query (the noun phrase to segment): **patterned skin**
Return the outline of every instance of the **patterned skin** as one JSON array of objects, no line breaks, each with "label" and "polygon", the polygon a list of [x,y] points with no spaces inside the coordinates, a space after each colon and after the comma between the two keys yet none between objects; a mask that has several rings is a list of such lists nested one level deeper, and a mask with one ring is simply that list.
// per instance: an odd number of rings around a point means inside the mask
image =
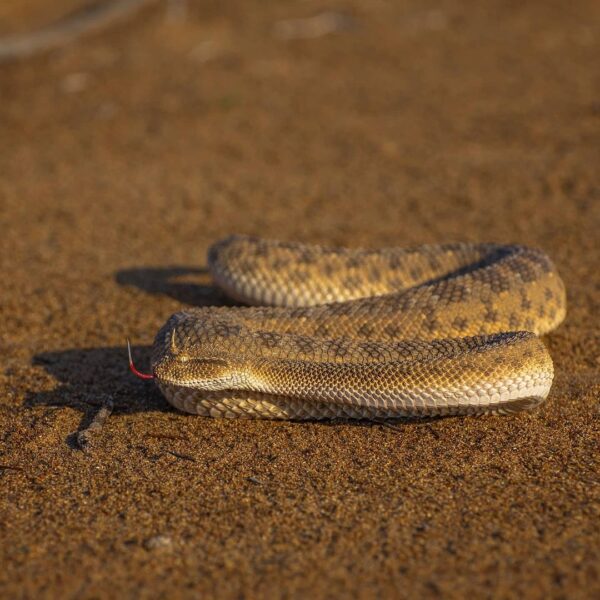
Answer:
[{"label": "patterned skin", "polygon": [[183,411],[209,416],[288,419],[379,418],[514,412],[533,408],[547,397],[553,378],[552,360],[538,336],[552,330],[565,318],[565,287],[548,257],[540,251],[519,246],[483,244],[459,244],[375,250],[332,249],[235,235],[212,246],[207,259],[215,281],[230,296],[245,303],[270,306],[197,308],[174,314],[156,336],[152,361],[154,378],[169,401]]}]

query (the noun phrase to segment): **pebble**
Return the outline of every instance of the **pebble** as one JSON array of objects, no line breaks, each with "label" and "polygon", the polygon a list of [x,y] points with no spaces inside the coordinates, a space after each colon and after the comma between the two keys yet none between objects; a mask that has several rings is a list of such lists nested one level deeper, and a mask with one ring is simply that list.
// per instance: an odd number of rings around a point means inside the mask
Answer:
[{"label": "pebble", "polygon": [[173,541],[171,537],[167,535],[157,535],[146,539],[143,544],[146,550],[168,550],[172,549],[173,545]]}]

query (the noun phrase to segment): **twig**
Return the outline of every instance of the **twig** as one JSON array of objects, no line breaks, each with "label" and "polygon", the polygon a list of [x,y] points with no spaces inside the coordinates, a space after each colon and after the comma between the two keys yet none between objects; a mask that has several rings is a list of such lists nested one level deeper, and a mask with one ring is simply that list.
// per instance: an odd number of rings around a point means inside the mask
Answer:
[{"label": "twig", "polygon": [[428,429],[435,439],[440,439],[440,436],[438,432],[429,424],[428,424],[424,426]]},{"label": "twig", "polygon": [[379,425],[386,428],[394,430],[400,432],[402,431],[402,428],[397,425],[390,423],[387,421],[382,419],[378,419],[374,418],[375,419],[368,419],[371,423]]},{"label": "twig", "polygon": [[0,39],[0,62],[20,59],[65,45],[84,35],[101,29],[141,8],[145,5],[158,0],[115,0],[111,3],[103,3],[97,6],[87,8],[72,15],[68,16],[49,26],[36,32],[8,36]]},{"label": "twig", "polygon": [[76,441],[79,448],[83,450],[87,448],[93,435],[94,434],[100,431],[103,426],[112,412],[114,407],[114,403],[111,397],[106,397],[101,407],[95,415],[89,425],[76,433]]},{"label": "twig", "polygon": [[173,451],[167,450],[166,452],[169,454],[173,455],[174,457],[192,462],[196,462],[195,458],[189,455],[183,454]]}]

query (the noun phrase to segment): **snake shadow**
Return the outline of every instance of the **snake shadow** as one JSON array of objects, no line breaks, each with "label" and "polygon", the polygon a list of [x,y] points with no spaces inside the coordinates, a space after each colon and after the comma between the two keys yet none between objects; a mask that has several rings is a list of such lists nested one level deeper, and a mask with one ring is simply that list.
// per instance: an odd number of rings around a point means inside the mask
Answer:
[{"label": "snake shadow", "polygon": [[[129,372],[127,349],[123,346],[64,350],[43,352],[35,355],[32,360],[33,366],[41,367],[60,384],[50,391],[29,391],[25,397],[24,406],[29,407],[49,406],[54,407],[70,407],[82,413],[77,432],[87,427],[100,407],[109,399],[113,404],[113,415],[153,412],[170,412],[174,411],[154,384],[137,379]],[[151,346],[136,346],[131,350],[138,365],[149,365]],[[76,447],[74,440],[76,432],[68,435],[66,441],[69,446]]]},{"label": "snake shadow", "polygon": [[116,272],[114,276],[115,280],[119,285],[135,287],[147,293],[154,295],[165,295],[174,299],[183,304],[195,306],[222,305],[235,305],[233,301],[227,298],[219,288],[213,285],[208,269],[178,265],[164,267],[147,267],[123,269]]},{"label": "snake shadow", "polygon": [[[89,426],[100,407],[109,400],[113,406],[112,415],[151,412],[175,412],[153,383],[138,380],[129,372],[126,346],[116,346],[41,352],[33,357],[31,365],[43,368],[59,385],[50,391],[28,391],[24,401],[25,407],[69,407],[81,412],[81,418],[77,431],[67,435],[66,442],[71,448],[78,448],[75,435]],[[208,269],[185,266],[131,268],[118,271],[113,276],[119,285],[135,287],[149,294],[168,296],[185,305],[199,306],[232,304],[217,287],[211,285]],[[151,348],[147,346],[133,346],[132,350],[136,364],[143,368],[150,363]]]}]

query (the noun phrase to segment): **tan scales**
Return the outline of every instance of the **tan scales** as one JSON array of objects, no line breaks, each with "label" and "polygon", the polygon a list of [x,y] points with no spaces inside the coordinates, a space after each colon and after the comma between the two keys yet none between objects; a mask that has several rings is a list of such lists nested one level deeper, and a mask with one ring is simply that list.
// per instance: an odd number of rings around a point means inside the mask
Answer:
[{"label": "tan scales", "polygon": [[208,265],[217,284],[231,297],[248,304],[267,306],[194,308],[174,314],[157,334],[153,348],[152,371],[158,386],[173,405],[184,411],[207,416],[285,419],[379,418],[515,412],[533,408],[547,397],[553,378],[553,363],[539,336],[553,329],[564,319],[566,309],[565,288],[552,263],[542,251],[524,247],[487,244],[456,244],[373,250],[329,248],[233,236],[214,245],[208,253]]}]

